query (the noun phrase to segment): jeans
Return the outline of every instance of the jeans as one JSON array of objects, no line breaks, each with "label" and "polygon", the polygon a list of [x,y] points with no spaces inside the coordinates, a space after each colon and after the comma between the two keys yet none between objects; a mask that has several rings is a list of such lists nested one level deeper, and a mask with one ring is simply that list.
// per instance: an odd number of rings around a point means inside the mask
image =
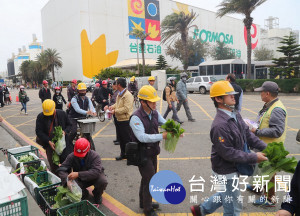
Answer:
[{"label": "jeans", "polygon": [[188,118],[188,120],[190,120],[194,118],[192,117],[188,103],[188,101],[183,100],[179,100],[179,104],[178,102],[177,107],[176,109],[178,113],[180,109],[182,104],[183,104],[186,114],[186,115]]},{"label": "jeans", "polygon": [[27,113],[27,109],[26,104],[27,103],[21,102],[22,107],[21,111],[24,110],[25,110],[25,113]]},{"label": "jeans", "polygon": [[180,122],[179,118],[178,117],[175,105],[175,102],[173,101],[171,102],[172,108],[169,108],[169,104],[166,111],[163,117],[165,120],[171,110],[173,111],[172,119],[178,122]]},{"label": "jeans", "polygon": [[[237,200],[240,194],[240,190],[234,190],[236,191],[232,192],[233,188],[232,186],[233,180],[231,179],[227,179],[226,190],[226,192],[218,192],[212,196],[205,202],[200,205],[201,214],[204,215],[210,214],[214,212],[220,207],[223,205],[224,211],[223,216],[239,216],[242,210],[242,203]],[[214,202],[214,197],[219,197],[217,196],[221,197],[221,202]],[[232,198],[231,202],[226,202],[225,198],[229,198],[227,197],[232,197]]]}]

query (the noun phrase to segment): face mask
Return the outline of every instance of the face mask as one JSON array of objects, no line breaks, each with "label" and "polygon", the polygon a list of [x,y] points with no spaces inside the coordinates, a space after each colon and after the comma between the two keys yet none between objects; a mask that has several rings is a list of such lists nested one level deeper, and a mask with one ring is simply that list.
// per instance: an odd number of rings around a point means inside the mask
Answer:
[{"label": "face mask", "polygon": [[22,91],[24,91],[24,89],[19,89]]},{"label": "face mask", "polygon": [[56,91],[57,94],[61,93],[59,92],[61,91]]},{"label": "face mask", "polygon": [[79,96],[85,96],[87,94],[85,93],[79,93]]},{"label": "face mask", "polygon": [[183,77],[181,78],[183,82],[186,82],[186,77]]}]

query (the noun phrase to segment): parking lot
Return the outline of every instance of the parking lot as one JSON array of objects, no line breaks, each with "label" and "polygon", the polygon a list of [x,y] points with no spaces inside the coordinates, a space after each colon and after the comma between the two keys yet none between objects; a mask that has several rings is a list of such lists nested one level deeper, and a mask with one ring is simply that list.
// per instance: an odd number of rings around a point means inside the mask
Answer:
[{"label": "parking lot", "polygon": [[[197,122],[188,122],[183,106],[179,112],[179,118],[185,122],[181,126],[186,130],[185,135],[179,142],[175,151],[173,154],[166,152],[161,145],[161,153],[159,156],[158,170],[171,170],[177,173],[181,178],[184,186],[187,192],[186,198],[180,205],[161,205],[159,212],[162,215],[188,215],[189,211],[189,206],[194,204],[196,197],[198,203],[202,202],[205,198],[213,194],[211,190],[211,165],[210,158],[211,144],[209,135],[211,124],[214,118],[216,112],[213,104],[208,95],[194,94],[189,94],[189,103],[192,114]],[[134,215],[141,214],[142,210],[139,207],[139,199],[138,195],[140,180],[140,175],[137,167],[126,165],[126,161],[115,161],[114,157],[119,155],[120,151],[119,146],[114,145],[112,141],[115,139],[115,128],[112,121],[98,122],[93,136],[97,151],[102,158],[109,184],[105,192],[104,197],[103,208],[108,208],[107,215]],[[30,139],[35,141],[35,122],[37,114],[42,111],[41,102],[38,97],[38,90],[28,90],[27,92],[30,98],[28,105],[28,115],[20,114],[21,105],[15,102],[11,105],[0,109],[0,113],[13,128]],[[296,96],[279,96],[288,111],[288,125],[287,136],[285,144],[286,149],[298,160],[300,159],[300,146],[296,144],[295,136],[299,128],[300,110],[300,97]],[[279,201],[275,208],[267,208],[255,207],[249,202],[249,196],[253,196],[248,192],[242,192],[245,215],[273,215],[280,207],[284,192],[277,193]],[[244,118],[255,119],[258,112],[263,105],[259,95],[244,95],[243,100],[243,108],[241,113]],[[195,179],[199,179],[200,175],[205,181],[204,186],[204,192],[190,192],[191,183],[189,182],[195,174]],[[160,100],[157,105],[159,111],[163,114],[166,109],[167,105],[166,101]],[[12,90],[12,97],[14,101],[17,90]],[[217,211],[222,213],[222,207]],[[66,95],[66,89],[62,93]]]}]

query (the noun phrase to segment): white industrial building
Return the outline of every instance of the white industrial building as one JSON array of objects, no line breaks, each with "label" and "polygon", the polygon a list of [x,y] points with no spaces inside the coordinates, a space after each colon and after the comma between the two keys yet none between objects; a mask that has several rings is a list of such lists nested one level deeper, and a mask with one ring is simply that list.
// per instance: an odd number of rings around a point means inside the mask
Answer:
[{"label": "white industrial building", "polygon": [[[156,60],[159,54],[164,55],[170,66],[182,66],[180,62],[171,60],[165,53],[165,46],[160,43],[160,25],[162,21],[166,16],[175,12],[182,11],[186,13],[193,11],[198,15],[193,24],[197,26],[189,32],[189,37],[199,38],[210,45],[215,45],[218,40],[226,43],[232,53],[238,58],[246,61],[246,55],[245,28],[242,20],[226,16],[222,18],[215,18],[217,13],[187,5],[170,0],[69,0],[49,0],[42,10],[42,26],[43,40],[45,49],[50,48],[56,49],[62,58],[63,66],[59,71],[62,80],[70,80],[74,78],[82,80],[93,77],[99,73],[101,69],[120,64],[123,60],[137,59],[137,53],[139,52],[141,64],[141,51],[138,47],[138,43],[137,39],[127,34],[135,28],[144,30],[151,35],[146,38],[145,45],[145,58]],[[252,39],[253,47],[257,46],[260,42],[260,27],[254,24],[252,30]]]}]

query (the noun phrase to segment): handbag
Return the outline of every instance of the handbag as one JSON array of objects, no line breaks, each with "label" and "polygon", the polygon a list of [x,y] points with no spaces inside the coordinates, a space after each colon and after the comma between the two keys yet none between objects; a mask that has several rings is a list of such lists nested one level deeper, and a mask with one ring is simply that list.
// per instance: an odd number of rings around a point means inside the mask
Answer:
[{"label": "handbag", "polygon": [[30,100],[31,99],[27,96],[25,96],[25,100],[24,98],[25,103],[29,102]]},{"label": "handbag", "polygon": [[[243,175],[252,176],[254,172],[255,166],[255,164],[239,163],[237,163],[236,166],[237,169],[240,174]],[[237,122],[238,125],[240,130],[243,135],[243,143],[244,141],[243,151],[246,153],[251,153],[251,152],[248,145],[246,141],[247,140],[246,137],[245,133],[243,133],[241,127],[239,123]]]}]

